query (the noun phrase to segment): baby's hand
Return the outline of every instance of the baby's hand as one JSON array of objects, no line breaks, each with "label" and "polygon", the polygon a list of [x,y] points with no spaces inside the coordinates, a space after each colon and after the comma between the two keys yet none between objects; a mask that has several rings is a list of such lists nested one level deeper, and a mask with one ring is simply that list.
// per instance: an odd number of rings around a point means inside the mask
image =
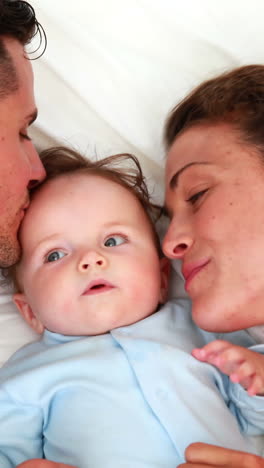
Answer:
[{"label": "baby's hand", "polygon": [[197,348],[192,351],[192,355],[198,360],[212,364],[224,373],[227,374],[232,382],[238,383],[246,389],[249,395],[264,395],[264,356],[258,353],[222,340],[215,340],[201,348]]}]

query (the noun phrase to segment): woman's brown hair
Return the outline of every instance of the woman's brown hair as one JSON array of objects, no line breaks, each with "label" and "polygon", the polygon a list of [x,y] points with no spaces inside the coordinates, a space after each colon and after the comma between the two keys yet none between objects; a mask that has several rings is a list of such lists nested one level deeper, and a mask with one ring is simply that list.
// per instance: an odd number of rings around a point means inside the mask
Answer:
[{"label": "woman's brown hair", "polygon": [[178,104],[174,108],[169,115],[165,126],[164,137],[166,147],[168,150],[178,135],[192,126],[206,124],[229,123],[238,132],[240,140],[245,143],[253,146],[259,151],[264,153],[264,65],[250,65],[240,67],[224,73],[212,79],[205,81],[197,87]]}]

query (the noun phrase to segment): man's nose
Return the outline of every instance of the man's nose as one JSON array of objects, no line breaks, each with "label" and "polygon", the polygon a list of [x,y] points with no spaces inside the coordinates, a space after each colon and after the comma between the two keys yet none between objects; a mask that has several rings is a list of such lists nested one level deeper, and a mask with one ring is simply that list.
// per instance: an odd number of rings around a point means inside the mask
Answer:
[{"label": "man's nose", "polygon": [[178,219],[173,219],[170,224],[166,234],[164,238],[162,247],[164,254],[168,257],[172,259],[182,259],[186,253],[190,248],[194,242],[192,231],[190,225],[182,220]]},{"label": "man's nose", "polygon": [[28,188],[29,190],[38,185],[41,181],[45,179],[46,175],[46,172],[41,161],[37,151],[36,150],[32,142],[27,150],[27,154],[30,167],[30,179],[28,183]]},{"label": "man's nose", "polygon": [[88,269],[92,267],[96,267],[100,269],[104,269],[107,265],[107,260],[105,256],[98,252],[94,250],[95,251],[90,251],[83,254],[80,259],[78,263],[78,269],[80,272],[84,272],[88,270]]}]

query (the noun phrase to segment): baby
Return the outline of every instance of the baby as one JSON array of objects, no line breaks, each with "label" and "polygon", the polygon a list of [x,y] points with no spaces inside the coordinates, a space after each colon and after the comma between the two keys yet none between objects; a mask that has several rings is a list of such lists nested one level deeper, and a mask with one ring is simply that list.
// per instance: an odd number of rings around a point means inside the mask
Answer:
[{"label": "baby", "polygon": [[[159,467],[174,468],[184,461],[184,450],[190,443],[200,441],[240,450],[253,451],[248,439],[241,434],[240,428],[250,434],[263,432],[262,398],[249,396],[240,385],[234,384],[214,367],[200,362],[191,355],[192,349],[210,345],[214,335],[200,330],[191,322],[189,300],[167,301],[168,261],[162,258],[153,220],[157,208],[150,201],[144,179],[136,159],[128,155],[118,155],[92,162],[65,148],[55,148],[44,152],[42,159],[47,172],[47,180],[35,190],[20,232],[23,257],[12,273],[18,291],[13,298],[22,316],[33,329],[42,335],[41,339],[22,348],[9,360],[0,373],[0,468],[11,468],[31,458],[44,458],[85,468],[140,468]],[[128,162],[132,162],[135,168],[121,169]]]},{"label": "baby", "polygon": [[231,381],[235,383],[239,383],[247,390],[249,395],[264,395],[264,356],[240,346],[236,346],[229,342],[224,340],[216,340],[204,346],[202,349],[194,349],[191,354],[197,359],[203,362],[211,363],[223,372],[229,376]]}]

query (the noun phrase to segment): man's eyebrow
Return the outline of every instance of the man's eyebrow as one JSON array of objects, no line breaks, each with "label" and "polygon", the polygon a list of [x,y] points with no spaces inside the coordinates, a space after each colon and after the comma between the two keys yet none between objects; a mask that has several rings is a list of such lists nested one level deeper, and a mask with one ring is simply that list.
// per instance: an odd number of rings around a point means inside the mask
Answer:
[{"label": "man's eyebrow", "polygon": [[190,167],[194,166],[195,165],[207,165],[211,163],[207,162],[190,162],[177,171],[172,177],[169,183],[169,186],[172,190],[176,188],[178,184],[179,178],[182,173]]},{"label": "man's eyebrow", "polygon": [[28,127],[29,126],[37,119],[38,111],[36,108],[32,113],[27,116],[26,119],[28,123]]}]

